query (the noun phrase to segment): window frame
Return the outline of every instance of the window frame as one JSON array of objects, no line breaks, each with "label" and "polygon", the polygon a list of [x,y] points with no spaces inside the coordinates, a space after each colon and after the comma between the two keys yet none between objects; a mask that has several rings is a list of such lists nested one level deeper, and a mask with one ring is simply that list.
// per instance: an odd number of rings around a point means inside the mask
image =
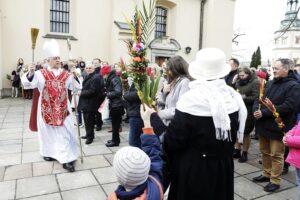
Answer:
[{"label": "window frame", "polygon": [[[156,19],[155,22],[155,26],[154,37],[157,38],[162,37],[167,35],[167,29],[168,11],[170,11],[166,8],[161,6],[157,6],[156,8],[155,15]],[[158,28],[159,26],[159,30]]]},{"label": "window frame", "polygon": [[50,32],[52,33],[69,34],[70,32],[70,0],[51,0],[50,3],[50,19],[49,24]]}]

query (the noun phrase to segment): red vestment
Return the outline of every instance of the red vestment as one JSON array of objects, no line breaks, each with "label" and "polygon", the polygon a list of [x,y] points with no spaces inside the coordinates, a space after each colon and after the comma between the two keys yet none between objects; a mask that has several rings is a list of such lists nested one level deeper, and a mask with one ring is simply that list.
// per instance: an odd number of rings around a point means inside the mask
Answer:
[{"label": "red vestment", "polygon": [[[45,80],[45,85],[42,91],[41,107],[41,111],[43,119],[45,123],[51,126],[62,126],[65,119],[69,114],[67,105],[68,95],[67,90],[65,84],[70,75],[67,71],[63,70],[61,74],[56,77],[53,74],[53,73],[46,69],[42,69],[41,72]],[[30,129],[33,131],[37,131],[37,110],[39,95],[38,89],[34,89],[34,96],[32,106],[32,110],[30,120]]]}]

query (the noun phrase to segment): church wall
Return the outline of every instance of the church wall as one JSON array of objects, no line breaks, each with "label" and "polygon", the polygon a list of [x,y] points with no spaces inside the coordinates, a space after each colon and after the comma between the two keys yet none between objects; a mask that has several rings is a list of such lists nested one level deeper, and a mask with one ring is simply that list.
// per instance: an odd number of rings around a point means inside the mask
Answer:
[{"label": "church wall", "polygon": [[[73,58],[81,57],[86,61],[96,57],[100,58],[111,63],[118,62],[120,57],[128,60],[127,50],[122,40],[130,37],[130,32],[125,30],[120,30],[114,23],[114,21],[125,22],[124,18],[124,14],[130,18],[132,17],[135,3],[141,4],[141,0],[89,0],[88,4],[86,0],[71,0],[70,25],[70,34],[79,40],[71,40]],[[49,12],[50,0],[0,0],[0,52],[0,88],[11,88],[11,83],[6,79],[6,75],[16,68],[16,64],[19,57],[23,58],[26,64],[30,63],[32,59],[30,28],[35,27],[40,29],[35,50],[35,61],[42,61],[44,56],[42,50],[43,44],[47,39],[42,36],[49,34],[50,26],[50,16]],[[200,0],[158,0],[159,4],[169,9],[168,20],[167,35],[172,38],[178,41],[181,47],[177,54],[182,56],[188,61],[193,60],[198,49],[199,45]],[[206,2],[205,11],[204,47],[218,47],[224,50],[229,58],[231,51],[231,45],[234,2],[227,0],[211,0]],[[67,60],[69,55],[66,40],[57,40],[61,49],[61,60]],[[185,54],[185,47],[190,46],[192,50],[190,54]],[[152,53],[148,52],[149,58]]]},{"label": "church wall", "polygon": [[225,53],[228,58],[232,57],[231,56],[232,44],[233,29],[234,7],[235,3],[234,1],[226,0],[211,0],[206,2],[204,16],[205,21],[204,24],[204,30],[203,47],[217,47],[222,49]]}]

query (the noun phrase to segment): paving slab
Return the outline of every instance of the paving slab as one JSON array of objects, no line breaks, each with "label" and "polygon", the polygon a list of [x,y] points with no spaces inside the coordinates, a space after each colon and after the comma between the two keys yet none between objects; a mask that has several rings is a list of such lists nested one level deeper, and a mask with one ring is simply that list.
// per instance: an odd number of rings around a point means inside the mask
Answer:
[{"label": "paving slab", "polygon": [[[53,169],[52,174],[64,173],[69,172],[63,168],[62,164],[59,163],[55,161],[53,163]],[[75,165],[75,171],[76,169],[76,163]]]},{"label": "paving slab", "polygon": [[9,144],[11,145],[7,144],[9,145],[1,145],[0,148],[0,154],[4,154],[17,153],[21,153],[21,146],[23,145],[19,144]]},{"label": "paving slab", "polygon": [[[16,133],[12,133],[2,134],[4,133],[0,134],[0,140],[11,140],[22,139],[22,130],[21,130]],[[4,128],[3,125],[2,127]]]},{"label": "paving slab", "polygon": [[44,195],[28,198],[22,198],[22,200],[62,200],[60,194],[58,193],[53,193],[55,194]]},{"label": "paving slab", "polygon": [[0,144],[1,146],[4,145],[9,145],[18,144],[22,144],[22,139],[13,139],[11,140],[0,140]]},{"label": "paving slab", "polygon": [[33,176],[39,176],[48,175],[52,174],[54,162],[35,162],[37,163],[32,163],[33,167]]},{"label": "paving slab", "polygon": [[43,161],[43,158],[38,151],[33,151],[35,152],[23,152],[22,157],[22,163],[27,163],[38,162]]},{"label": "paving slab", "polygon": [[63,200],[106,200],[107,198],[105,194],[101,188],[99,187],[101,186],[93,186],[95,187],[90,187],[73,190],[62,192]]},{"label": "paving slab", "polygon": [[299,200],[300,195],[299,193],[299,189],[296,187],[292,188],[288,190],[286,190],[279,192],[278,192],[271,194],[268,195],[260,198],[257,200]]},{"label": "paving slab", "polygon": [[96,177],[98,181],[99,181],[101,185],[102,184],[117,182],[117,178],[114,173],[113,168],[114,167],[108,167],[104,168],[101,168],[92,170],[92,171]]},{"label": "paving slab", "polygon": [[246,199],[252,199],[260,197],[268,194],[262,189],[264,188],[260,186],[243,177],[236,177],[234,181],[234,190],[236,194],[245,198]]},{"label": "paving slab", "polygon": [[0,182],[0,200],[11,200],[15,198],[15,191],[16,181],[14,180],[10,181],[8,181]]},{"label": "paving slab", "polygon": [[24,152],[28,152],[39,151],[39,142],[37,138],[25,139],[23,137],[23,141],[22,150]]},{"label": "paving slab", "polygon": [[102,186],[106,194],[107,195],[108,195],[115,191],[119,185],[119,183],[117,182],[113,182],[115,183],[103,184]]},{"label": "paving slab", "polygon": [[83,149],[84,155],[88,156],[93,155],[108,154],[112,153],[112,151],[104,145],[92,145],[88,146],[84,146]]},{"label": "paving slab", "polygon": [[95,169],[94,168],[106,167],[110,166],[110,163],[105,159],[103,155],[95,155],[97,156],[92,156],[84,157],[83,163],[81,163],[80,158],[77,161],[75,167],[76,170]]},{"label": "paving slab", "polygon": [[239,196],[235,194],[234,195],[234,200],[245,200]]},{"label": "paving slab", "polygon": [[255,172],[262,170],[258,168],[251,165],[247,163],[238,163],[238,161],[236,160],[234,161],[235,167],[234,171],[239,174],[242,175],[243,175]]},{"label": "paving slab", "polygon": [[18,153],[14,154],[6,154],[0,155],[0,166],[14,165],[22,163],[21,162],[21,153]]},{"label": "paving slab", "polygon": [[113,163],[114,154],[107,154],[103,156],[108,160],[108,161],[111,165],[112,167]]},{"label": "paving slab", "polygon": [[78,171],[80,172],[68,173],[58,174],[57,177],[60,188],[62,191],[80,188],[91,186],[98,185],[98,184],[95,178],[91,172],[89,171]]},{"label": "paving slab", "polygon": [[10,180],[26,178],[32,177],[32,164],[30,163],[26,164],[18,165],[8,166],[7,165],[5,173],[4,180]]},{"label": "paving slab", "polygon": [[28,178],[17,180],[17,196],[16,194],[17,199],[29,197],[42,195],[47,194],[55,193],[59,192],[58,186],[56,180],[55,175],[50,175],[48,176],[44,176]]},{"label": "paving slab", "polygon": [[0,166],[0,182],[4,180],[4,176],[6,167],[4,166]]}]

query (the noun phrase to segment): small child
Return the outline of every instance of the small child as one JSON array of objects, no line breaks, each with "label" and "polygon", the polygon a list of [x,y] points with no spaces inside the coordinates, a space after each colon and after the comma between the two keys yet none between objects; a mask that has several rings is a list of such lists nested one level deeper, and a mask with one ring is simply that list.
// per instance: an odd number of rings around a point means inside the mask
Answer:
[{"label": "small child", "polygon": [[160,143],[158,137],[153,133],[153,129],[150,126],[150,118],[151,112],[149,108],[146,108],[146,111],[141,111],[141,115],[144,121],[145,127],[149,127],[151,128],[144,128],[141,137],[142,150],[136,147],[124,147],[117,151],[116,155],[114,156],[113,167],[119,183],[121,184],[113,193],[108,196],[108,200],[127,200],[131,199],[140,200],[163,200],[162,175],[162,161],[160,155],[161,152],[160,147]]},{"label": "small child", "polygon": [[294,127],[283,137],[283,143],[289,147],[289,152],[286,162],[290,163],[291,165],[295,167],[296,171],[296,177],[298,185],[299,191],[298,190],[299,194],[299,200],[300,200],[300,122],[298,122],[298,124]]},{"label": "small child", "polygon": [[13,97],[17,98],[18,96],[18,92],[20,84],[20,78],[19,73],[18,73],[14,70],[11,75],[13,76],[12,81],[12,97]]}]

